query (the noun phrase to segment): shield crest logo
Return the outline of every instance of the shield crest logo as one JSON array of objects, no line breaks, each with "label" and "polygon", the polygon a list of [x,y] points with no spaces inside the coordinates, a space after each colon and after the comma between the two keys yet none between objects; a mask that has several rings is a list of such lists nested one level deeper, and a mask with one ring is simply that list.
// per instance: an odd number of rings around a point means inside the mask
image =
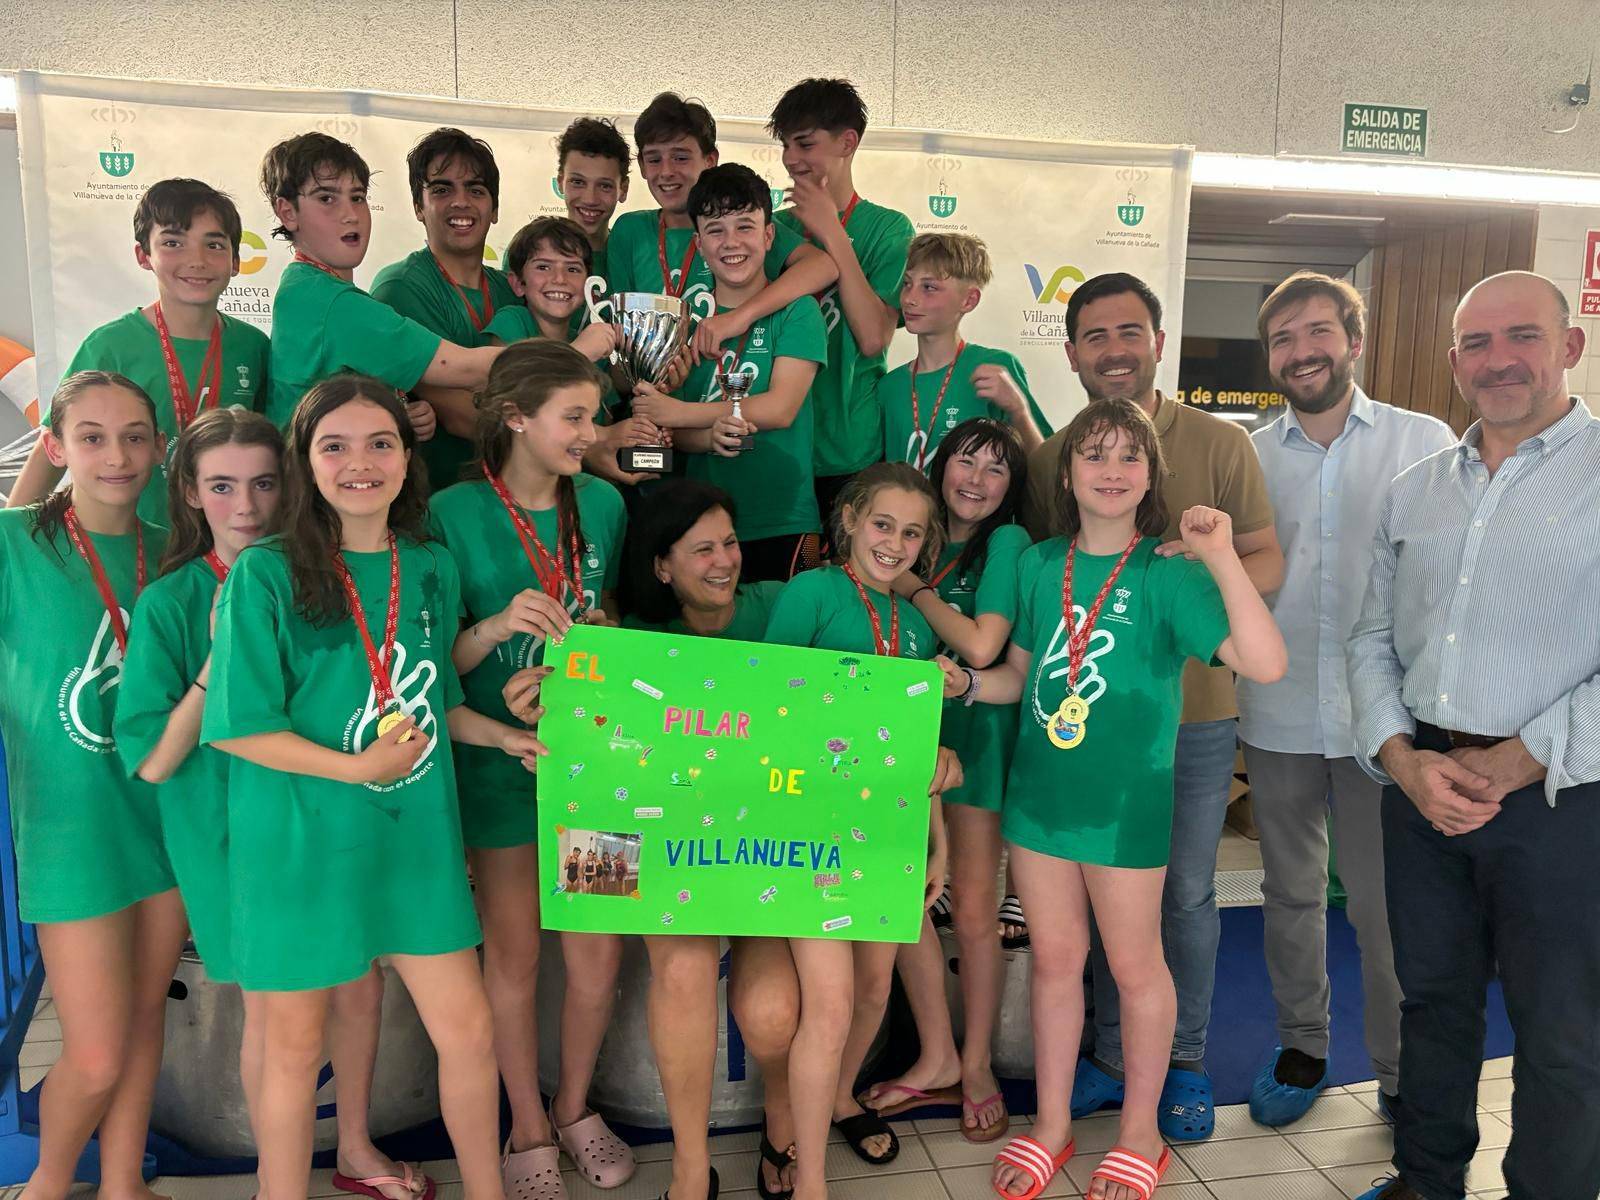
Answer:
[{"label": "shield crest logo", "polygon": [[134,169],[134,153],[123,151],[120,137],[114,131],[111,136],[111,150],[99,152],[99,160],[103,171],[110,176],[119,178],[127,176]]},{"label": "shield crest logo", "polygon": [[928,196],[928,203],[929,209],[933,216],[943,219],[951,218],[956,210],[957,206],[957,196],[940,194]]},{"label": "shield crest logo", "polygon": [[1130,189],[1127,195],[1126,203],[1117,206],[1117,214],[1119,219],[1125,226],[1134,227],[1141,223],[1145,214],[1145,206],[1137,202],[1135,193]]}]

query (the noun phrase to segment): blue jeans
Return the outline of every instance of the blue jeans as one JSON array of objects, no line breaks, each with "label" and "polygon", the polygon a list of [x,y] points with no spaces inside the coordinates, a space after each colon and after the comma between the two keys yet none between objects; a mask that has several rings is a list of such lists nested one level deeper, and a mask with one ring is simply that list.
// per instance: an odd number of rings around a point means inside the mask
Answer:
[{"label": "blue jeans", "polygon": [[[1172,1058],[1200,1069],[1205,1055],[1220,932],[1214,885],[1218,846],[1225,818],[1236,753],[1236,723],[1235,719],[1180,724],[1174,766],[1174,811],[1170,855],[1163,896],[1162,929],[1165,956],[1174,981],[1177,998],[1177,1016]],[[1098,933],[1093,931],[1091,947],[1096,1058],[1120,1071],[1123,1067],[1119,996]]]}]

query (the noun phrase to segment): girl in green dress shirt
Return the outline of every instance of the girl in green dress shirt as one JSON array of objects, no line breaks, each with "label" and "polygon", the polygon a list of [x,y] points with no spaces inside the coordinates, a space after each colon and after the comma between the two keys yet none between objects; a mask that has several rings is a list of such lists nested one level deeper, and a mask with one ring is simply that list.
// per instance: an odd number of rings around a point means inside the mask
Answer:
[{"label": "girl in green dress shirt", "polygon": [[[748,641],[763,641],[770,611],[783,585],[775,581],[742,583],[740,543],[735,533],[735,501],[722,489],[699,480],[677,479],[665,482],[630,527],[619,594],[627,627]],[[652,966],[650,985],[651,1036],[673,1133],[673,1196],[698,1196],[710,1192],[708,1130],[717,1042],[716,997],[722,943],[716,937],[644,935]],[[731,938],[727,1004],[744,1038],[746,1049],[760,1066],[764,1091],[764,1120],[755,1188],[765,1200],[788,1196],[793,1186],[794,1125],[788,1081],[789,1051],[799,1014],[799,984],[786,938]]]},{"label": "girl in green dress shirt", "polygon": [[[476,475],[433,498],[434,533],[449,548],[462,579],[460,620],[451,655],[471,706],[500,719],[509,719],[500,690],[513,672],[542,662],[549,639],[558,639],[578,620],[608,622],[625,524],[623,499],[610,483],[581,473],[584,456],[595,442],[602,378],[585,356],[559,339],[537,338],[510,345],[492,369],[478,406]],[[590,1184],[618,1187],[633,1174],[632,1152],[588,1106],[587,1096],[615,1000],[623,943],[620,934],[561,933],[566,980],[559,1033],[562,1069],[547,1117],[539,1089],[536,997],[540,939],[536,780],[512,760],[474,746],[456,746],[462,833],[469,852],[484,935],[485,980],[495,1014],[497,1057],[513,1114],[503,1169],[508,1195],[537,1194],[539,1188],[559,1181],[559,1153],[565,1149]],[[611,884],[609,860],[603,876],[592,852],[582,866],[583,891],[603,894]]]},{"label": "girl in green dress shirt", "polygon": [[62,1054],[45,1079],[40,1104],[39,1160],[26,1189],[30,1196],[66,1196],[80,1153],[98,1127],[103,1194],[146,1195],[141,1172],[150,1103],[160,1063],[167,989],[186,936],[183,909],[161,841],[154,788],[127,776],[118,760],[113,725],[128,642],[128,616],[162,552],[164,532],[137,519],[138,498],[164,453],[152,401],[136,384],[111,372],[85,371],[67,377],[52,400],[43,446],[51,466],[70,471],[72,485],[36,504],[0,511],[0,729],[5,741],[20,918],[36,923],[39,947],[61,1026]]},{"label": "girl in green dress shirt", "polygon": [[[293,414],[284,469],[283,533],[239,554],[218,602],[211,674],[200,739],[229,755],[229,845],[252,851],[229,855],[232,968],[242,986],[262,993],[265,1046],[256,1117],[262,1176],[273,1200],[302,1200],[307,1195],[316,1084],[330,999],[336,986],[361,978],[383,956],[400,975],[438,1052],[441,1106],[461,1170],[464,1195],[475,1200],[504,1200],[497,1141],[498,1097],[490,1015],[475,954],[479,931],[466,878],[452,765],[443,736],[529,760],[543,749],[533,736],[467,709],[449,656],[459,602],[459,581],[449,552],[427,541],[421,465],[404,409],[394,389],[366,376],[338,375],[311,388]],[[336,1176],[345,1191],[378,1185]]]},{"label": "girl in green dress shirt", "polygon": [[[845,485],[837,501],[831,528],[839,563],[800,573],[786,584],[773,610],[765,640],[777,644],[821,647],[849,653],[931,658],[937,647],[927,620],[894,593],[898,578],[937,562],[943,541],[936,494],[921,472],[907,464],[879,464],[867,468]],[[797,1198],[821,1197],[824,1131],[818,1116],[830,1117],[857,1154],[871,1165],[887,1164],[898,1155],[899,1142],[885,1121],[854,1098],[854,1084],[885,1013],[898,945],[884,942],[838,942],[790,939],[801,982],[801,1016],[791,1056],[791,1089],[795,1098],[798,1149]],[[933,783],[926,887],[928,903],[942,891],[946,853],[940,794],[961,784],[959,759],[941,745]],[[839,1005],[853,1015],[841,1026],[832,1022]]]},{"label": "girl in green dress shirt", "polygon": [[[988,1142],[1003,1136],[1010,1121],[990,1060],[991,1035],[999,1013],[1002,965],[994,892],[1001,856],[1000,809],[1018,723],[1015,708],[949,701],[944,712],[940,738],[962,761],[964,784],[941,797],[950,850],[950,892],[961,965],[959,976],[965,1019],[964,1047],[957,1054],[946,996],[944,959],[933,923],[925,919],[921,941],[900,950],[897,963],[918,1027],[920,1057],[902,1076],[869,1088],[867,1102],[883,1114],[903,1113],[935,1103],[962,1105],[962,1132],[970,1142]],[[1026,486],[1026,458],[1018,433],[1009,425],[984,416],[961,422],[940,441],[929,470],[948,540],[935,572],[901,575],[895,589],[918,609],[951,655],[979,669],[993,664],[1003,653],[1017,613],[1016,563],[1032,541],[1014,519]]]},{"label": "girl in green dress shirt", "polygon": [[1126,1094],[1117,1144],[1095,1170],[1088,1194],[1098,1200],[1148,1200],[1171,1158],[1156,1129],[1158,1098],[1166,1076],[1176,1003],[1161,940],[1161,902],[1171,831],[1174,757],[1181,704],[1181,673],[1187,658],[1215,659],[1251,679],[1270,683],[1286,669],[1285,644],[1240,563],[1227,514],[1197,505],[1179,522],[1186,556],[1155,553],[1168,517],[1161,493],[1163,465],[1155,427],[1137,404],[1121,399],[1092,402],[1068,425],[1059,462],[1058,535],[1025,551],[1018,567],[1018,615],[1003,665],[979,671],[943,658],[947,694],[1020,709],[1018,734],[1000,822],[1025,910],[1051,919],[1032,923],[1033,1028],[1040,1111],[1029,1133],[1012,1139],[996,1158],[992,1184],[1002,1197],[1036,1196],[1073,1153],[1069,1104],[1084,1014],[1082,979],[1092,910],[1125,1002]]},{"label": "girl in green dress shirt", "polygon": [[[212,982],[233,981],[228,876],[227,755],[197,744],[210,670],[214,613],[222,582],[245,547],[276,528],[283,437],[265,416],[235,406],[203,413],[181,435],[169,463],[167,507],[173,526],[161,564],[162,574],[139,599],[116,722],[119,751],[128,772],[156,785],[163,840],[177,879],[192,937]],[[343,1114],[337,1151],[337,1170],[347,1179],[411,1178],[429,1196],[434,1184],[414,1167],[395,1163],[376,1148],[365,1125],[375,1067],[384,978],[375,967],[360,979],[338,986],[331,1003],[329,1048]],[[246,991],[240,1069],[249,1114],[254,1121],[264,1053],[263,995]],[[405,1200],[412,1189],[392,1182],[376,1189],[391,1200]]]}]

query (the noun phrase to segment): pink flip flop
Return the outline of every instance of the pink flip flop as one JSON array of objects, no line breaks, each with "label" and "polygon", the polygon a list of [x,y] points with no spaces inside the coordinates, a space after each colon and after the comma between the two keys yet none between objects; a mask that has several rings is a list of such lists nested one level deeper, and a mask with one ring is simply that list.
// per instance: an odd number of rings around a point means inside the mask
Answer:
[{"label": "pink flip flop", "polygon": [[[926,1091],[901,1084],[884,1084],[875,1095],[869,1090],[856,1097],[857,1102],[867,1111],[876,1113],[879,1117],[887,1118],[930,1107],[961,1104],[962,1098],[959,1087],[953,1086]],[[885,1105],[881,1103],[885,1097],[893,1093],[898,1093],[902,1098]]]},{"label": "pink flip flop", "polygon": [[632,1177],[636,1169],[636,1162],[630,1147],[611,1130],[599,1114],[591,1112],[572,1124],[555,1128],[557,1145],[568,1154],[581,1175],[589,1182],[602,1189],[618,1188]]},{"label": "pink flip flop", "polygon": [[[974,1101],[963,1093],[961,1097],[963,1116],[961,1131],[965,1141],[976,1144],[986,1144],[997,1140],[1009,1130],[1009,1116],[1001,1091],[982,1100]],[[986,1129],[976,1125],[978,1111],[988,1108],[998,1102],[1001,1110],[999,1119]],[[965,1118],[970,1113],[975,1123],[969,1128]]]},{"label": "pink flip flop", "polygon": [[397,1186],[405,1188],[416,1200],[434,1200],[436,1193],[436,1183],[409,1163],[401,1163],[402,1176],[387,1175],[367,1177],[359,1179],[345,1176],[335,1171],[331,1181],[333,1187],[338,1190],[379,1200],[391,1200],[380,1188],[384,1186]]}]

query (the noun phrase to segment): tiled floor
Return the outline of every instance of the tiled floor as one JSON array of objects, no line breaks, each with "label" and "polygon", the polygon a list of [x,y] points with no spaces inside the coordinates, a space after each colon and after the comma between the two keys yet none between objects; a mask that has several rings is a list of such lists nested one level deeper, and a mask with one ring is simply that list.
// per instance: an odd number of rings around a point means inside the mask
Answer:
[{"label": "tiled floor", "polygon": [[[1159,1200],[1342,1200],[1359,1195],[1384,1173],[1392,1148],[1390,1132],[1377,1114],[1375,1083],[1330,1090],[1301,1122],[1275,1132],[1253,1124],[1243,1105],[1218,1110],[1216,1135],[1207,1142],[1177,1147]],[[895,1163],[879,1171],[864,1165],[836,1136],[827,1156],[832,1200],[990,1200],[989,1167],[996,1147],[966,1143],[954,1119],[897,1122],[902,1149]],[[1479,1093],[1481,1146],[1468,1174],[1474,1197],[1504,1197],[1500,1161],[1510,1136],[1510,1059],[1486,1062]],[[670,1144],[639,1147],[639,1171],[625,1187],[604,1193],[567,1174],[570,1200],[654,1200],[669,1183]],[[1081,1196],[1100,1155],[1114,1143],[1117,1120],[1108,1114],[1076,1123],[1078,1156],[1044,1194],[1046,1198]],[[712,1144],[725,1195],[732,1200],[754,1200],[755,1133],[720,1135]],[[21,1057],[23,1087],[35,1084],[59,1052],[59,1030],[50,1002],[42,999]],[[175,1200],[249,1200],[255,1190],[253,1177],[157,1179],[154,1188]],[[462,1194],[453,1160],[425,1164],[439,1184],[438,1200],[460,1200]],[[311,1196],[336,1197],[325,1170],[314,1176]],[[0,1190],[0,1200],[14,1200],[21,1188]],[[1013,1117],[1013,1130],[1026,1130],[1027,1119]]]}]

